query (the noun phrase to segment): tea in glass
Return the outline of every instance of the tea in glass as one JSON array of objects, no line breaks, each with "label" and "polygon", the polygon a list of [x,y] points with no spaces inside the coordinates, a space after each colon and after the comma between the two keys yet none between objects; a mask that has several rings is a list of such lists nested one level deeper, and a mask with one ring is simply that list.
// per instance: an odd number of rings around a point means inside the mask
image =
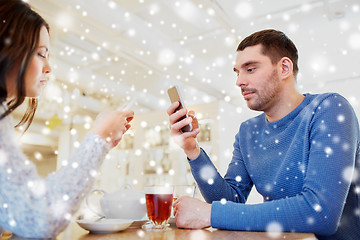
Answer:
[{"label": "tea in glass", "polygon": [[144,190],[145,190],[146,202],[148,216],[150,221],[143,226],[144,229],[149,230],[156,230],[160,231],[167,230],[172,230],[167,226],[169,226],[168,221],[170,217],[172,208],[173,198],[173,188],[164,186],[156,186],[152,187],[145,187]]}]

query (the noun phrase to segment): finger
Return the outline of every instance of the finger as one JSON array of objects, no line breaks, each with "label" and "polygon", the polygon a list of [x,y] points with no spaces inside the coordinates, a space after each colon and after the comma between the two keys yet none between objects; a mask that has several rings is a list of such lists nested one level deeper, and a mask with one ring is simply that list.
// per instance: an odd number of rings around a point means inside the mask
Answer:
[{"label": "finger", "polygon": [[186,116],[187,111],[186,109],[182,109],[170,115],[169,118],[170,124],[173,124],[179,121],[179,119],[180,119]]},{"label": "finger", "polygon": [[191,125],[192,123],[193,129],[198,129],[199,128],[198,119],[197,120],[196,116],[194,116]]},{"label": "finger", "polygon": [[181,134],[183,135],[181,135],[183,138],[184,139],[191,137],[195,138],[200,132],[200,130],[201,129],[198,128],[194,129],[190,132],[185,132]]},{"label": "finger", "polygon": [[113,140],[112,143],[113,147],[117,146],[121,139],[117,139],[119,140]]},{"label": "finger", "polygon": [[192,118],[190,117],[183,119],[180,121],[173,124],[172,123],[171,129],[172,131],[177,132],[178,132],[184,127],[192,122]]},{"label": "finger", "polygon": [[198,128],[199,126],[198,121],[196,117],[195,112],[192,110],[191,109],[188,113],[189,118],[190,117],[192,117],[193,120],[191,124],[192,124],[193,129]]},{"label": "finger", "polygon": [[194,118],[195,118],[195,111],[191,110],[188,112],[188,115]]},{"label": "finger", "polygon": [[173,208],[176,208],[179,202],[179,199],[177,199],[173,204]]},{"label": "finger", "polygon": [[167,109],[167,113],[169,116],[172,115],[179,106],[180,103],[179,102],[176,102],[172,103],[170,107]]},{"label": "finger", "polygon": [[120,113],[127,118],[130,118],[134,116],[134,111],[130,110],[119,110],[118,112]]},{"label": "finger", "polygon": [[128,123],[134,119],[134,117],[130,117],[126,118],[126,120]]}]

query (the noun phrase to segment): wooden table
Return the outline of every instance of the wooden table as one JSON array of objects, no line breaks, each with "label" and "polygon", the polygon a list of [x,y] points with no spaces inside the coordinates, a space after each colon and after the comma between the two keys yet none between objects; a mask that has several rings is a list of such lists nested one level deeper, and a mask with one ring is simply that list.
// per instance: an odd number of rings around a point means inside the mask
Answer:
[{"label": "wooden table", "polygon": [[229,231],[210,228],[199,230],[179,229],[175,226],[171,226],[172,230],[163,232],[149,232],[145,231],[140,228],[141,224],[140,222],[135,222],[127,229],[116,233],[102,234],[88,234],[90,233],[80,227],[75,223],[70,224],[67,230],[60,234],[57,240],[115,240],[122,239],[131,240],[135,239],[150,240],[173,240],[177,239],[196,240],[231,240],[235,239],[248,240],[269,240],[280,239],[293,240],[297,239],[316,240],[314,234],[310,233],[280,233],[275,238],[268,233],[264,232]]}]

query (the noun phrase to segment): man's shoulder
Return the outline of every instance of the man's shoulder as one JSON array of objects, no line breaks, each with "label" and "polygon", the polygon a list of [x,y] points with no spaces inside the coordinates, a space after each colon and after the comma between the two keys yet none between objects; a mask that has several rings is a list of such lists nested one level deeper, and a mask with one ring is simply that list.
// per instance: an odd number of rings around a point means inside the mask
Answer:
[{"label": "man's shoulder", "polygon": [[329,93],[313,94],[306,94],[304,95],[310,98],[310,101],[309,101],[311,104],[316,106],[324,104],[326,105],[330,104],[330,101],[335,100],[340,103],[342,103],[349,104],[349,103],[345,97],[338,93],[332,92],[327,92]]}]

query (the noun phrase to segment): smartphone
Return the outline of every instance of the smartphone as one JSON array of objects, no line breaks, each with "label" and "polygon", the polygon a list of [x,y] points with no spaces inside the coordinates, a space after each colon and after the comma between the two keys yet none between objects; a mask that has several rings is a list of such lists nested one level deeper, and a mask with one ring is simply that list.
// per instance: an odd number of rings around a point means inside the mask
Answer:
[{"label": "smartphone", "polygon": [[125,111],[130,110],[135,103],[137,99],[137,97],[133,97],[132,99],[124,104],[120,107],[117,108],[117,110],[121,111],[119,110],[121,110]]},{"label": "smartphone", "polygon": [[[185,106],[181,98],[179,90],[177,86],[175,86],[168,89],[168,93],[171,103],[178,102],[180,103],[179,107],[175,110],[175,112],[183,108],[185,108]],[[182,131],[183,132],[188,132],[192,131],[192,125],[190,124],[185,126],[181,129]],[[183,119],[188,117],[187,113],[186,115],[178,120],[179,121],[181,121]]]}]

